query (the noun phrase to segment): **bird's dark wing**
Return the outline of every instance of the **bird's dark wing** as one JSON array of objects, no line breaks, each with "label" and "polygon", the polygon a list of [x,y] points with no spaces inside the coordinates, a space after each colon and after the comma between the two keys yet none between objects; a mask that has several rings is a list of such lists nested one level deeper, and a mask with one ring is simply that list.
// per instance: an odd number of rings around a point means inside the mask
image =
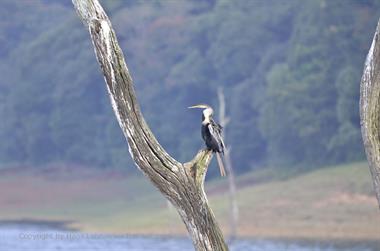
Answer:
[{"label": "bird's dark wing", "polygon": [[219,132],[220,134],[223,128],[219,123],[215,123]]},{"label": "bird's dark wing", "polygon": [[210,121],[212,122],[208,124],[208,129],[210,133],[213,142],[217,147],[218,152],[224,153],[224,143],[221,134],[221,129],[214,121]]},{"label": "bird's dark wing", "polygon": [[220,135],[221,142],[223,150],[223,154],[224,152],[225,146],[224,141],[222,136],[222,132],[223,128],[219,123],[216,123],[218,131]]}]

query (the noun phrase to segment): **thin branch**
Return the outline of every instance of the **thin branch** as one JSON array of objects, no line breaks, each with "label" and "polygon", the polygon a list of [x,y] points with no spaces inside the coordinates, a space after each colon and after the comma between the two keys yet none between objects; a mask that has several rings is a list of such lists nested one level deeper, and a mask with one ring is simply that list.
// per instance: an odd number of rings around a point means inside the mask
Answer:
[{"label": "thin branch", "polygon": [[[225,160],[225,166],[227,170],[228,174],[229,194],[230,210],[229,208],[230,217],[229,221],[230,229],[230,239],[232,240],[236,237],[239,217],[239,210],[237,201],[236,197],[236,186],[235,175],[233,170],[232,163],[230,155],[231,151],[231,147],[226,143]],[[224,129],[222,132],[222,137],[225,138],[225,132],[226,127],[230,121],[230,118],[226,116],[226,109],[224,92],[222,88],[218,88],[219,112],[219,121],[221,125]]]}]

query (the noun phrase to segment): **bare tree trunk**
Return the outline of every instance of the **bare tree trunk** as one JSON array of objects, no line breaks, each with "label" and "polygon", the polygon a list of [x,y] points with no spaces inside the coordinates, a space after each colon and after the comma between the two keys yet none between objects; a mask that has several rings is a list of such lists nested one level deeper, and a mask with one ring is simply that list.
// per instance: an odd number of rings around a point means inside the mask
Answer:
[{"label": "bare tree trunk", "polygon": [[371,46],[365,63],[363,75],[361,80],[360,93],[360,114],[362,135],[365,149],[373,181],[374,187],[380,207],[380,43],[379,39],[380,25],[380,20],[379,20]]},{"label": "bare tree trunk", "polygon": [[204,190],[204,181],[207,168],[212,158],[212,152],[207,150],[200,150],[191,162],[182,164],[174,159],[162,148],[149,128],[142,115],[136,98],[132,80],[110,21],[100,4],[97,0],[73,0],[76,11],[89,30],[94,47],[96,55],[104,75],[112,106],[120,126],[128,142],[130,153],[138,167],[173,205],[177,209],[191,236],[196,250],[218,251],[228,250],[221,231],[209,206]]},{"label": "bare tree trunk", "polygon": [[[236,196],[236,186],[235,177],[230,156],[231,151],[231,147],[229,145],[225,145],[226,150],[225,151],[225,166],[227,170],[228,175],[229,193],[229,214],[230,212],[229,221],[230,231],[229,236],[230,240],[236,239],[239,216],[239,210],[237,201]],[[219,112],[219,119],[220,125],[224,128],[229,124],[230,118],[226,116],[225,107],[225,98],[224,93],[222,88],[218,88]],[[222,132],[222,138],[225,138],[225,129]]]}]

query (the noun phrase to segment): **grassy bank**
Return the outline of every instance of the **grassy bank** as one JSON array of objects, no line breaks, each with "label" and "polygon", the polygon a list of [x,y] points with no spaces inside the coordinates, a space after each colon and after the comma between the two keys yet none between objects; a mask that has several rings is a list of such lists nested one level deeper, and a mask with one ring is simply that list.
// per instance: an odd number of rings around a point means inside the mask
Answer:
[{"label": "grassy bank", "polygon": [[[164,198],[142,177],[129,177],[121,171],[106,171],[78,168],[61,168],[36,171],[22,169],[0,170],[0,220],[13,220],[24,219],[68,221],[70,226],[86,232],[145,234],[186,234],[185,228],[173,208],[169,207]],[[285,177],[264,182],[258,182],[263,174],[251,173],[239,178],[238,201],[240,210],[239,233],[240,237],[251,237],[324,239],[378,240],[380,231],[380,214],[372,190],[372,186],[368,169],[365,163],[353,164],[326,168],[294,177]],[[226,179],[207,183],[210,203],[225,232],[228,233],[228,200]]]}]

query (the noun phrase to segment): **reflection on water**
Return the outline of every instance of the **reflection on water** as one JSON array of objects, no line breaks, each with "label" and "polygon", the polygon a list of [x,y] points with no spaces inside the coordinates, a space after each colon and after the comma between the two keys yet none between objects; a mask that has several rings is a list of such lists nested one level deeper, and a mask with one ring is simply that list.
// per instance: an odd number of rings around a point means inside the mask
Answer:
[{"label": "reflection on water", "polygon": [[[193,248],[190,240],[186,238],[152,237],[109,235],[86,234],[72,231],[55,230],[48,228],[32,226],[18,225],[4,225],[0,227],[0,246],[1,250],[14,251],[33,251],[37,250],[44,251],[49,251],[96,250],[119,251],[123,250],[134,251],[152,250],[155,251],[191,251]],[[315,251],[375,251],[379,250],[379,243],[357,243],[337,245],[327,245],[329,244],[284,242],[263,240],[237,240],[229,245],[231,251]]]}]

